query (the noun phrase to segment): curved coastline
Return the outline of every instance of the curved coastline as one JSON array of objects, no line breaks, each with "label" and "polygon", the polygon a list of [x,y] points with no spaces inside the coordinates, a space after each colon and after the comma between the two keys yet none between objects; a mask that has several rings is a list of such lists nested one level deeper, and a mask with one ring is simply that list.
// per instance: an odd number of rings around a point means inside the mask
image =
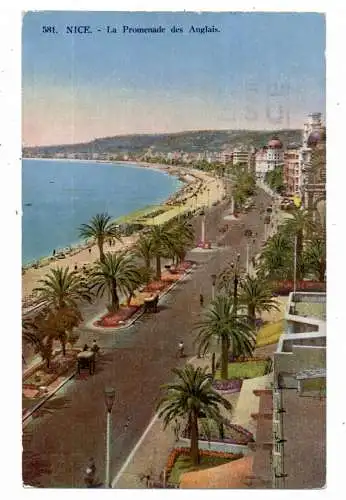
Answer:
[{"label": "curved coastline", "polygon": [[[186,182],[180,175],[175,175],[171,172],[169,172],[158,165],[158,168],[152,168],[143,162],[119,161],[88,160],[53,158],[22,158],[25,160],[61,162],[66,163],[88,163],[96,165],[99,164],[118,165],[129,168],[147,168],[153,171],[160,172],[161,174],[170,175],[183,182]],[[56,255],[66,254],[67,255],[74,255],[84,249],[88,249],[92,244],[81,240],[69,242],[66,246],[60,247],[56,247]],[[51,255],[47,254],[24,263],[22,263],[22,270],[27,270],[33,267],[41,266],[41,267],[46,265],[53,260]],[[185,186],[183,185],[170,195],[168,199],[155,206],[156,210],[159,205],[165,205],[167,201],[183,190]],[[144,205],[135,210],[144,210],[148,205]],[[130,216],[132,212],[129,212],[123,216]]]},{"label": "curved coastline", "polygon": [[[95,163],[120,164],[137,168],[146,168],[177,177],[184,182],[183,186],[160,205],[164,206],[171,205],[171,209],[175,206],[182,206],[184,209],[193,211],[221,199],[224,194],[224,186],[222,181],[214,178],[209,174],[188,167],[174,166],[169,166],[161,164],[152,164],[144,162],[124,161],[113,162],[107,161],[83,160],[66,160],[71,162],[78,161],[89,161]],[[32,291],[37,285],[37,281],[43,277],[50,268],[60,266],[72,268],[77,265],[78,267],[90,264],[98,259],[97,246],[92,242],[71,245],[67,248],[60,250],[60,259],[58,251],[55,257],[50,256],[41,258],[35,262],[22,267],[22,278],[23,300],[26,301],[32,297]],[[138,232],[132,235],[122,238],[122,243],[118,243],[109,248],[112,251],[117,251],[133,247],[139,236]],[[60,159],[48,159],[46,160],[60,161]]]}]

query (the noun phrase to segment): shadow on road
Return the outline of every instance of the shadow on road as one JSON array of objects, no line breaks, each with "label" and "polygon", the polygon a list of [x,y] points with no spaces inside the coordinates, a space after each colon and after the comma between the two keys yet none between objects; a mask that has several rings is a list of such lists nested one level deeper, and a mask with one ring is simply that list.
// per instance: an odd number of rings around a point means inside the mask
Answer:
[{"label": "shadow on road", "polygon": [[60,396],[62,397],[54,397],[49,400],[41,406],[38,410],[33,413],[32,418],[34,419],[42,417],[48,414],[51,414],[57,411],[67,408],[71,405],[71,399],[70,399],[65,396]]}]

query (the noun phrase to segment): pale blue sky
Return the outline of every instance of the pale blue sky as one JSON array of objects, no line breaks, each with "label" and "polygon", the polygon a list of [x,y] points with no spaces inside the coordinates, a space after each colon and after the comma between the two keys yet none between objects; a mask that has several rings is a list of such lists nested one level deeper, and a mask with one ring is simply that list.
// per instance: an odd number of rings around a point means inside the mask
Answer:
[{"label": "pale blue sky", "polygon": [[[301,128],[306,115],[313,111],[325,112],[325,20],[322,14],[244,13],[157,13],[38,12],[25,14],[23,25],[23,142],[28,145],[83,141],[102,136],[131,133],[171,132],[194,129],[271,128]],[[166,34],[122,34],[122,25],[148,27],[161,25],[166,28]],[[90,25],[93,33],[89,35],[69,35],[65,33],[67,25]],[[190,26],[216,26],[221,32],[205,34],[188,33]],[[55,24],[58,34],[42,34],[42,26]],[[170,29],[173,25],[183,27],[184,34],[171,34]],[[119,32],[115,34],[104,33],[106,25],[118,27]]]}]

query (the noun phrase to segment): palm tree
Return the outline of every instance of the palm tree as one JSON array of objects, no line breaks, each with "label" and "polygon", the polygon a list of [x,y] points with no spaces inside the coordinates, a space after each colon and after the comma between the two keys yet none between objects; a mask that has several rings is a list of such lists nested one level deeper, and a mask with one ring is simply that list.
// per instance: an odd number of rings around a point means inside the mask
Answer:
[{"label": "palm tree", "polygon": [[153,245],[152,241],[149,237],[145,235],[141,235],[136,244],[134,248],[134,252],[136,256],[143,259],[146,268],[149,270],[150,268],[151,259],[154,255],[153,249]]},{"label": "palm tree", "polygon": [[318,281],[323,282],[325,281],[326,267],[326,247],[325,240],[318,236],[317,236],[307,242],[307,246],[303,256],[306,267],[308,272],[311,272],[317,277]]},{"label": "palm tree", "polygon": [[170,235],[170,242],[167,249],[167,256],[171,257],[173,261],[173,264],[181,262],[185,259],[187,249],[190,247],[194,239],[194,232],[188,218],[178,218],[167,224],[167,229]]},{"label": "palm tree", "polygon": [[99,260],[96,264],[95,269],[92,274],[91,289],[95,289],[97,295],[102,295],[107,291],[111,298],[110,310],[114,312],[119,311],[119,292],[128,296],[133,294],[134,290],[141,284],[142,278],[138,267],[136,264],[134,255],[128,252],[122,252],[118,254],[106,253],[104,257],[104,261]]},{"label": "palm tree", "polygon": [[151,243],[153,249],[153,253],[156,259],[156,279],[161,280],[161,258],[167,257],[173,245],[173,236],[166,224],[159,226],[153,226],[148,234],[149,239]]},{"label": "palm tree", "polygon": [[233,302],[232,298],[222,295],[218,295],[208,308],[204,311],[204,319],[195,326],[199,331],[196,340],[199,346],[199,352],[205,352],[211,347],[214,338],[221,342],[221,379],[228,379],[228,355],[230,348],[234,357],[243,356],[252,356],[255,343],[255,332],[246,315],[236,315],[233,306]]},{"label": "palm tree", "polygon": [[199,448],[198,444],[199,432],[199,418],[203,417],[221,424],[224,420],[220,412],[220,405],[230,411],[232,408],[231,404],[217,392],[212,388],[212,379],[210,375],[206,373],[207,368],[202,369],[201,367],[195,368],[192,364],[188,364],[182,369],[173,369],[172,372],[178,377],[178,381],[162,386],[166,393],[160,401],[157,408],[159,411],[159,418],[163,417],[165,428],[177,418],[183,418],[187,420],[191,438],[190,451],[191,460],[195,466],[199,463]]},{"label": "palm tree", "polygon": [[280,231],[267,241],[265,247],[260,256],[260,265],[261,269],[265,274],[267,276],[274,280],[278,279],[287,279],[293,277],[293,261],[294,245],[292,239],[286,234]]},{"label": "palm tree", "polygon": [[39,280],[40,286],[35,288],[34,291],[46,304],[48,314],[44,321],[48,322],[45,328],[50,328],[56,332],[57,338],[60,340],[64,356],[66,353],[66,347],[67,335],[83,320],[79,310],[78,303],[81,299],[91,302],[91,296],[88,288],[75,272],[70,272],[69,267],[63,268],[59,267],[55,269],[51,269],[44,279]]},{"label": "palm tree", "polygon": [[46,369],[50,369],[50,364],[53,352],[53,343],[55,338],[56,332],[49,327],[46,318],[47,311],[39,313],[33,318],[24,320],[22,324],[22,341],[33,346],[35,352],[41,355],[42,361],[46,361]]},{"label": "palm tree", "polygon": [[[292,215],[293,217],[287,220],[282,226],[282,230],[287,232],[287,234],[297,238],[296,254],[297,258],[297,262],[302,262],[303,248],[304,241],[303,240],[305,232],[312,234],[315,228],[311,214],[308,210],[298,208],[293,211]],[[297,279],[302,279],[302,271],[299,265],[297,268]]]},{"label": "palm tree", "polygon": [[49,308],[61,309],[69,307],[78,309],[77,304],[79,300],[86,300],[90,302],[91,298],[89,290],[76,272],[69,270],[69,267],[59,267],[50,270],[43,279],[39,280],[40,286],[36,287],[33,291],[37,294],[38,298],[43,300]]},{"label": "palm tree", "polygon": [[91,218],[88,224],[82,224],[79,228],[79,233],[80,237],[85,238],[91,238],[95,240],[98,246],[100,255],[100,260],[103,261],[104,259],[104,249],[103,251],[104,244],[107,239],[116,239],[121,241],[117,226],[114,222],[111,222],[111,216],[107,213],[100,213]]},{"label": "palm tree", "polygon": [[250,319],[252,325],[255,327],[256,321],[256,313],[260,313],[264,311],[279,310],[277,300],[273,297],[272,290],[268,282],[264,280],[261,276],[252,277],[248,274],[245,279],[241,280],[240,285],[240,293],[239,302],[247,307],[247,314]]}]

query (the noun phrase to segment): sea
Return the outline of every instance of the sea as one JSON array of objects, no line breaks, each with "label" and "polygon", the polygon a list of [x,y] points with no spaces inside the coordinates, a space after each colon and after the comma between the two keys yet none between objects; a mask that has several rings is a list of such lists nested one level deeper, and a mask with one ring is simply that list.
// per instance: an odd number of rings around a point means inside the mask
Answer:
[{"label": "sea", "polygon": [[108,212],[113,219],[151,205],[160,204],[182,187],[183,183],[178,178],[163,172],[130,164],[113,163],[105,163],[93,161],[78,161],[34,159],[25,159],[22,163],[22,258],[23,264],[28,264],[52,254],[53,250],[57,250],[82,243],[77,232],[80,224],[88,222],[92,216],[102,212]]}]

